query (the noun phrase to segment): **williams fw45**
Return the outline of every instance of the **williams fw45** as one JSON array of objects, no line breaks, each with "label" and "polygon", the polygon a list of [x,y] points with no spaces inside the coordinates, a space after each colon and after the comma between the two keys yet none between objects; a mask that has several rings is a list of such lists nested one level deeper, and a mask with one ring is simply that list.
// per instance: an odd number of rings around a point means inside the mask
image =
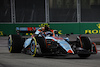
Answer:
[{"label": "williams fw45", "polygon": [[8,46],[10,54],[11,53],[20,53],[22,52],[26,54],[31,54],[33,56],[44,56],[51,55],[49,56],[59,55],[63,55],[74,54],[72,55],[79,54],[77,55],[81,58],[86,58],[90,56],[91,54],[95,54],[97,53],[96,44],[91,42],[89,37],[85,36],[77,36],[76,41],[69,41],[68,37],[63,38],[60,36],[59,35],[57,30],[53,30],[52,32],[49,31],[45,32],[45,36],[44,33],[40,33],[40,34],[36,36],[32,35],[30,38],[24,37],[20,35],[9,35],[8,42]]}]

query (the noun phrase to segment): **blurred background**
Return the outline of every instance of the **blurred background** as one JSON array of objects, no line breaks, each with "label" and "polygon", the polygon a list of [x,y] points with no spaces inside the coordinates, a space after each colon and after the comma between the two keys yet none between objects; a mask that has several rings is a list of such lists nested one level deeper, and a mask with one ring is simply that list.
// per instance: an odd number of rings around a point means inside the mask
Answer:
[{"label": "blurred background", "polygon": [[[70,22],[100,22],[100,0],[45,0],[47,1],[43,0],[0,0],[0,23],[11,23],[12,19],[17,23],[24,22],[22,23],[27,22],[27,23],[30,22],[34,23],[39,22],[45,22],[46,20],[47,15],[46,14],[46,10],[50,13],[48,13],[49,19],[46,21],[51,22],[67,22],[65,23]],[[48,5],[47,8],[46,7],[46,5]],[[13,18],[14,16],[15,18],[14,20]],[[79,15],[79,19],[78,17]],[[14,21],[13,23],[15,23]],[[12,16],[13,14],[13,17]]]},{"label": "blurred background", "polygon": [[86,33],[93,34],[100,34],[100,4],[100,0],[0,0],[0,35],[4,35],[15,34],[16,30],[15,32],[16,27],[37,27],[42,23],[49,23],[51,27],[51,28],[55,29],[60,30],[62,34],[68,33],[67,34],[73,33],[76,34],[88,34]]}]

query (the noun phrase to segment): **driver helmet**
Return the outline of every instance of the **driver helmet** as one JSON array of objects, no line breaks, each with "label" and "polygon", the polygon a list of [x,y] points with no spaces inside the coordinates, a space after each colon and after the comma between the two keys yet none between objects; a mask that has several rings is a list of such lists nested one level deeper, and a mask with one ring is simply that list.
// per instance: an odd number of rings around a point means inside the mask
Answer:
[{"label": "driver helmet", "polygon": [[45,31],[45,28],[43,27],[40,29],[43,31]]}]

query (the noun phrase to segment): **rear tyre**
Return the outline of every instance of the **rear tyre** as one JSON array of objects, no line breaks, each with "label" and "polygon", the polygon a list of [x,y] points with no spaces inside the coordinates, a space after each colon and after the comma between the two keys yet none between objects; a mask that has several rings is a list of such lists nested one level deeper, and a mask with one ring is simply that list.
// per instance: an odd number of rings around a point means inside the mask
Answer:
[{"label": "rear tyre", "polygon": [[10,53],[20,53],[23,47],[23,41],[20,35],[9,35],[8,42],[8,48]]},{"label": "rear tyre", "polygon": [[86,58],[90,56],[91,54],[91,48],[92,44],[89,38],[84,36],[81,37],[82,45],[83,49],[88,53],[84,54],[79,54],[77,55],[81,58]]}]

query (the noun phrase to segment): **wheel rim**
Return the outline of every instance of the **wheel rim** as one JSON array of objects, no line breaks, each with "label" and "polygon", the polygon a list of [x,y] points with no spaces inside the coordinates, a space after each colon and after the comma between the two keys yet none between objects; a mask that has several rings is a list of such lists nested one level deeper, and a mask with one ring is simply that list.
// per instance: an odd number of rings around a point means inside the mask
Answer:
[{"label": "wheel rim", "polygon": [[31,55],[34,56],[36,55],[36,52],[37,48],[36,47],[37,43],[35,38],[33,36],[33,40],[31,44]]},{"label": "wheel rim", "polygon": [[32,54],[34,52],[35,48],[35,42],[33,40],[31,44],[31,48]]},{"label": "wheel rim", "polygon": [[8,47],[10,53],[12,50],[12,38],[10,34],[9,36],[8,43]]}]

